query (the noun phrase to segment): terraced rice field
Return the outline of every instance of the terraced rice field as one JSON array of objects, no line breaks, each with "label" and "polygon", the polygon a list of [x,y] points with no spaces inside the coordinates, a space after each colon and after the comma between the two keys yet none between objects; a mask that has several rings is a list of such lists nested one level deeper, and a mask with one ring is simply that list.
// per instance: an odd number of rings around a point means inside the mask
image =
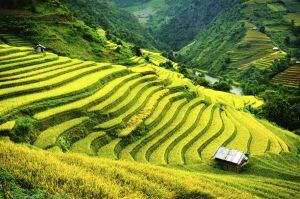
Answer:
[{"label": "terraced rice field", "polygon": [[[285,57],[286,53],[280,50],[275,52],[273,49],[276,45],[272,41],[266,34],[260,32],[257,27],[253,24],[247,21],[243,21],[245,24],[246,30],[246,34],[244,38],[237,44],[235,48],[234,48],[228,52],[232,62],[231,65],[238,68],[242,69],[254,65],[264,68],[271,66],[274,60]],[[273,29],[271,30],[267,25],[267,29],[272,31],[275,30],[278,31],[278,27],[273,27]]]},{"label": "terraced rice field", "polygon": [[[300,142],[299,136],[274,126],[268,122],[259,120],[242,109],[247,105],[258,107],[264,103],[253,96],[240,96],[195,86],[181,75],[149,63],[139,63],[129,68],[109,63],[99,63],[61,57],[51,53],[41,54],[34,53],[32,48],[11,46],[0,44],[0,165],[24,182],[51,192],[66,194],[75,198],[129,198],[191,198],[200,197],[251,198],[255,197],[296,199],[299,192],[299,157],[296,153]],[[226,146],[250,153],[252,158],[248,170],[239,176],[221,171],[211,166],[211,156],[219,146]],[[2,140],[1,135],[16,140],[24,137],[33,149]],[[24,123],[32,127],[32,131],[24,131]],[[163,165],[172,169],[154,166]],[[34,150],[38,148],[46,150]]]},{"label": "terraced rice field", "polygon": [[44,55],[35,54],[31,48],[15,47],[2,44],[0,48],[0,115],[0,135],[6,135],[14,138],[20,127],[23,118],[33,122],[40,127],[28,138],[31,143],[37,147],[53,151],[84,153],[89,155],[164,165],[174,165],[193,164],[208,160],[219,146],[226,146],[249,152],[254,155],[269,153],[277,154],[290,151],[293,144],[272,131],[251,115],[241,110],[247,105],[256,107],[262,105],[262,101],[252,96],[240,96],[195,86],[190,81],[179,74],[150,64],[132,66],[128,68],[120,65],[113,65],[109,63],[98,63],[60,57],[49,52]]},{"label": "terraced rice field", "polygon": [[296,26],[299,26],[300,24],[300,11],[297,12],[299,13],[291,13],[284,15],[284,19],[288,22],[290,23],[293,19]]},{"label": "terraced rice field", "polygon": [[300,66],[298,65],[294,65],[296,66],[292,66],[284,71],[275,76],[272,80],[273,83],[282,84],[291,87],[299,88],[300,86]]},{"label": "terraced rice field", "polygon": [[25,46],[32,47],[33,45],[33,44],[16,36],[15,36],[8,34],[0,34],[0,41],[3,40],[5,42],[11,44],[9,45],[18,46]]}]

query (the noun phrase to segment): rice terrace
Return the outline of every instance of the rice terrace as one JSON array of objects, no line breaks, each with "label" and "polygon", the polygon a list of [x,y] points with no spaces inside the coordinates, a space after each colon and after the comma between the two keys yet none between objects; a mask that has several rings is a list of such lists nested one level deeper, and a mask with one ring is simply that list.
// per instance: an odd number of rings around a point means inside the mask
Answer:
[{"label": "rice terrace", "polygon": [[[300,4],[298,0],[265,1],[261,0],[180,0],[176,1],[160,0],[15,0],[0,0],[0,199],[51,198],[170,198],[178,199],[209,198],[243,198],[300,199],[300,89],[300,28],[299,24]],[[232,87],[240,89],[241,93],[231,93]],[[216,82],[209,82],[206,77],[212,77]]]}]

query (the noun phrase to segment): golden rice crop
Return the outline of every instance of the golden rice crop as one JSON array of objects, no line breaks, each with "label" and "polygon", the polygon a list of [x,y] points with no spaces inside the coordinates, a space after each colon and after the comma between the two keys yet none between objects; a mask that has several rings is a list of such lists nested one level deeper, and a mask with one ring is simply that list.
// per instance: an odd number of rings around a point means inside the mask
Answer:
[{"label": "golden rice crop", "polygon": [[50,90],[44,91],[37,93],[29,94],[0,101],[1,105],[0,110],[0,114],[11,111],[13,109],[23,105],[31,103],[38,100],[46,99],[51,97],[63,95],[69,93],[78,91],[92,85],[108,75],[112,74],[119,71],[120,71],[124,70],[117,67],[107,70],[95,72],[93,73],[77,79],[69,83],[59,87]]},{"label": "golden rice crop", "polygon": [[98,91],[92,95],[86,98],[73,102],[65,104],[61,106],[60,106],[35,114],[34,118],[41,120],[48,117],[58,114],[62,112],[78,109],[104,96],[105,96],[113,90],[111,89],[113,89],[125,80],[132,77],[136,76],[136,74],[129,74],[131,75],[126,75],[116,79],[110,82]]}]

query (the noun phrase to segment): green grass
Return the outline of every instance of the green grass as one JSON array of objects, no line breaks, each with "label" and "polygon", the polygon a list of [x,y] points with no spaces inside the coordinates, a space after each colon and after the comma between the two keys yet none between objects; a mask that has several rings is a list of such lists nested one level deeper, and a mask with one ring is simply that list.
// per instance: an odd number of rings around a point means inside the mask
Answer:
[{"label": "green grass", "polygon": [[40,64],[29,66],[25,68],[19,68],[7,71],[1,72],[0,71],[0,76],[1,80],[5,80],[18,79],[29,76],[33,73],[36,74],[36,73],[39,74],[39,71],[51,68],[51,67],[62,64],[70,63],[72,61],[68,58],[59,58],[58,60]]},{"label": "green grass", "polygon": [[121,150],[120,154],[120,158],[123,159],[133,159],[140,150],[144,146],[156,136],[159,135],[160,131],[161,131],[169,126],[186,103],[187,103],[186,100],[182,99],[183,100],[178,100],[173,102],[170,107],[166,110],[160,118],[161,119],[154,124],[151,124],[151,130],[147,132],[146,136],[137,141],[132,143]]},{"label": "green grass", "polygon": [[122,139],[118,138],[111,141],[111,142],[105,145],[98,150],[97,153],[98,156],[112,159],[117,159],[117,157],[115,151],[118,144],[119,144],[121,140]]},{"label": "green grass", "polygon": [[117,67],[110,70],[94,72],[94,73],[78,78],[69,83],[59,87],[50,90],[37,93],[29,94],[17,97],[2,100],[3,105],[0,109],[0,113],[2,114],[20,106],[27,104],[32,103],[36,101],[45,99],[74,92],[78,91],[96,83],[97,82],[102,78],[124,70],[125,69]]},{"label": "green grass", "polygon": [[210,116],[213,118],[210,125],[209,129],[201,135],[201,137],[195,142],[191,144],[188,148],[185,153],[185,159],[187,163],[194,163],[199,162],[202,158],[199,149],[206,143],[204,142],[210,141],[209,139],[220,131],[223,132],[223,123],[220,116],[221,113],[219,112],[222,110],[216,109],[212,115]]},{"label": "green grass", "polygon": [[67,73],[75,71],[76,69],[89,67],[91,65],[85,64],[87,65],[82,64],[78,64],[81,62],[74,62],[67,65],[60,66],[60,68],[53,70],[55,67],[50,71],[44,72],[41,73],[43,74],[40,74],[33,76],[16,80],[6,81],[2,83],[1,81],[0,86],[0,88],[11,87],[13,87],[21,85],[30,84],[38,82],[46,81],[55,78],[59,76],[66,75]]},{"label": "green grass", "polygon": [[299,26],[300,24],[300,13],[289,13],[285,15],[284,14],[284,18],[287,22],[291,23],[292,20],[294,20],[296,26]]},{"label": "green grass", "polygon": [[269,6],[267,7],[274,11],[277,12],[282,12],[286,11],[286,9],[283,5],[279,4],[270,4],[266,5]]},{"label": "green grass", "polygon": [[229,118],[234,125],[235,125],[237,133],[236,134],[235,138],[230,142],[226,145],[230,148],[233,148],[241,151],[248,152],[249,152],[250,149],[251,135],[248,129],[239,121],[235,118],[235,114],[233,110],[227,109],[226,108],[226,112]]}]

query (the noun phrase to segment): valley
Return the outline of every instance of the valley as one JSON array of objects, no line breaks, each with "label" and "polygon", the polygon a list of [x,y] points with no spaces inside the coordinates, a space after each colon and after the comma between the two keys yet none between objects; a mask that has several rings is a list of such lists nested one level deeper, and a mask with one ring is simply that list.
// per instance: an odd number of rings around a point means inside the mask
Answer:
[{"label": "valley", "polygon": [[[207,198],[238,198],[295,199],[300,197],[300,184],[299,87],[299,23],[300,3],[296,0],[265,1],[261,0],[198,0],[95,0],[18,0],[14,1],[0,0],[0,199],[22,198],[150,198],[190,199]],[[216,152],[221,146],[233,150],[221,161],[216,157]],[[248,159],[239,165],[234,162],[240,152]]]}]

